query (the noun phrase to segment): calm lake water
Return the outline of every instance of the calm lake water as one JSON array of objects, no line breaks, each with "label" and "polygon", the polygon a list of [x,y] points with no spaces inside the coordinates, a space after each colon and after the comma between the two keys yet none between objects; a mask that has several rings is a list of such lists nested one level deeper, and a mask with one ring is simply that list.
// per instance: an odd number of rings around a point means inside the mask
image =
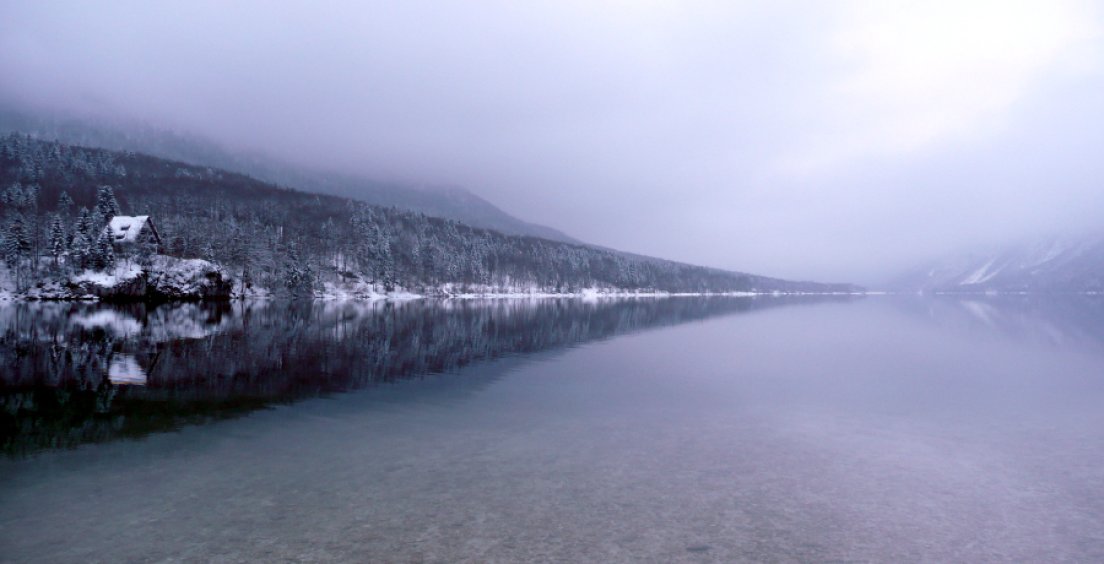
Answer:
[{"label": "calm lake water", "polygon": [[0,560],[13,562],[238,561],[1018,561],[1104,561],[1104,300],[1097,298],[970,298],[872,297],[863,299],[681,298],[611,301],[533,300],[132,307],[62,304],[0,305]]}]

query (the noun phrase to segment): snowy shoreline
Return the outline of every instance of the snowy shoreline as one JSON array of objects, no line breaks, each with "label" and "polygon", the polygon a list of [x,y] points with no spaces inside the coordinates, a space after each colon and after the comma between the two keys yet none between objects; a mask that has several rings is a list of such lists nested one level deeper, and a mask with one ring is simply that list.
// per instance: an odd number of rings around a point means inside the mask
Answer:
[{"label": "snowy shoreline", "polygon": [[302,299],[316,301],[388,301],[441,300],[472,300],[487,299],[510,300],[537,299],[574,299],[589,300],[612,299],[647,299],[689,297],[738,297],[742,298],[812,296],[865,296],[871,294],[863,292],[652,292],[609,291],[583,291],[571,293],[533,292],[430,293],[424,294],[408,292],[354,293],[339,293],[321,292],[309,297],[294,298],[266,293],[235,294],[228,298],[209,299],[153,300],[106,300],[93,295],[59,297],[6,293],[0,293],[0,302],[127,302],[132,303],[217,302]]},{"label": "snowy shoreline", "polygon": [[631,289],[597,286],[578,288],[547,287],[536,284],[510,285],[447,283],[409,288],[370,282],[361,279],[337,283],[325,282],[314,285],[313,292],[297,295],[259,285],[243,288],[218,264],[200,259],[183,259],[156,254],[145,268],[129,261],[105,272],[85,270],[61,280],[46,280],[18,292],[8,284],[0,284],[0,301],[92,302],[145,303],[216,301],[309,299],[327,301],[343,300],[360,301],[379,301],[501,299],[581,299],[585,300],[684,297],[731,297],[864,295],[863,291],[814,292],[777,290],[674,292],[645,288]]}]

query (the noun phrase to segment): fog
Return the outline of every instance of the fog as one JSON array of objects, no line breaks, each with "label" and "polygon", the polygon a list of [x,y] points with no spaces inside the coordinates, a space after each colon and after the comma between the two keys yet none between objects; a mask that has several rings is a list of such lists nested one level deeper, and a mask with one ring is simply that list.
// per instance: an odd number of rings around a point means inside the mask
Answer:
[{"label": "fog", "polygon": [[1104,204],[1100,147],[1104,146],[1104,11],[1089,1],[859,2],[786,2],[349,2],[1,3],[0,13],[0,103],[137,120],[209,138],[236,150],[260,150],[289,161],[383,178],[462,185],[522,219],[550,225],[590,243],[712,266],[790,277],[872,282],[945,252],[1098,224]]}]

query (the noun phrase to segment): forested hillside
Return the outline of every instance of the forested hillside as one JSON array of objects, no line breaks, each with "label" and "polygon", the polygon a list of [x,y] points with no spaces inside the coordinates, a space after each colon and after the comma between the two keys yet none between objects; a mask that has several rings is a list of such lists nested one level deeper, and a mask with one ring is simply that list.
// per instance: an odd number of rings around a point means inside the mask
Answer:
[{"label": "forested hillside", "polygon": [[556,229],[527,222],[512,216],[467,189],[455,186],[421,186],[376,180],[360,176],[317,170],[280,161],[266,155],[236,153],[200,137],[168,131],[140,123],[59,115],[0,107],[0,133],[21,132],[38,139],[119,151],[135,151],[160,158],[240,173],[266,182],[307,191],[353,198],[375,205],[394,207],[460,221],[469,225],[497,230],[509,234],[529,235],[569,242],[579,242]]},{"label": "forested hillside", "polygon": [[333,288],[350,287],[389,291],[401,289],[420,293],[534,291],[565,293],[590,288],[678,292],[804,291],[811,292],[853,291],[851,286],[795,282],[706,268],[533,237],[507,235],[413,212],[374,206],[347,199],[280,188],[242,175],[142,155],[71,146],[15,134],[0,139],[0,214],[3,220],[3,251],[5,262],[24,288],[44,276],[70,276],[78,270],[104,268],[113,260],[99,233],[111,215],[149,215],[154,219],[164,245],[160,252],[178,257],[207,259],[226,266],[241,291],[310,295]]}]

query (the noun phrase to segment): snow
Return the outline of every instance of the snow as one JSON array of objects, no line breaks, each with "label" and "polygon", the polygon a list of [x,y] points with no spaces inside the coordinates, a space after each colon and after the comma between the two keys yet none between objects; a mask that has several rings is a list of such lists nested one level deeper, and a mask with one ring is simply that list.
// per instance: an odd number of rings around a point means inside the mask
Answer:
[{"label": "snow", "polygon": [[[134,262],[122,261],[112,270],[105,272],[87,270],[70,278],[71,284],[84,284],[87,295],[75,293],[71,286],[58,282],[39,286],[18,294],[4,292],[4,272],[0,269],[0,299],[98,299],[97,295],[112,295],[111,289],[120,288],[129,297],[141,298],[141,292],[145,291],[168,298],[201,299],[214,296],[222,298],[265,299],[283,295],[281,290],[254,285],[243,292],[238,284],[231,285],[229,274],[220,265],[201,259],[184,259],[162,255],[153,255],[142,287],[120,286],[125,282],[133,280],[143,275],[143,268]],[[487,285],[448,283],[426,288],[395,288],[388,290],[382,285],[359,278],[350,278],[339,282],[328,281],[321,284],[311,297],[322,300],[386,300],[397,301],[429,298],[460,299],[492,298],[497,299],[562,298],[581,298],[589,300],[620,298],[645,298],[691,296],[737,296],[828,294],[834,293],[741,291],[727,292],[667,292],[650,289],[626,289],[610,287],[592,287],[565,291],[533,284],[505,285]],[[86,289],[90,285],[100,289]]]},{"label": "snow", "polygon": [[139,265],[132,263],[118,265],[110,271],[102,272],[90,270],[86,270],[72,278],[72,281],[77,283],[84,282],[88,282],[106,288],[114,287],[121,282],[128,281],[138,277],[142,274],[142,269]]},{"label": "snow", "polygon": [[970,285],[983,283],[991,279],[999,273],[1001,269],[999,268],[989,273],[989,271],[996,259],[990,259],[989,261],[961,282],[960,285]]},{"label": "snow", "polygon": [[[367,301],[385,300],[396,301],[423,299],[447,299],[466,300],[489,299],[532,299],[579,298],[590,301],[604,299],[686,297],[707,297],[711,296],[742,297],[800,295],[836,295],[840,293],[759,291],[703,292],[667,292],[648,289],[633,290],[629,289],[598,287],[583,288],[576,291],[559,291],[534,285],[518,286],[504,286],[448,283],[424,289],[420,294],[401,287],[387,292],[382,286],[360,280],[340,283],[325,282],[314,294],[312,298],[328,301],[354,300]],[[279,294],[265,287],[253,286],[244,295],[235,289],[234,298],[263,299],[271,298]],[[863,292],[845,294],[863,294]]]},{"label": "snow", "polygon": [[1056,241],[1051,246],[1047,253],[1039,260],[1034,264],[1029,266],[1036,266],[1048,262],[1057,258],[1068,251],[1068,246],[1061,242]]},{"label": "snow", "polygon": [[105,228],[114,243],[132,243],[136,241],[139,234],[145,227],[150,216],[114,216],[110,222]]},{"label": "snow", "polygon": [[215,282],[208,276],[217,274],[217,278],[224,280],[229,278],[221,267],[214,263],[201,259],[183,259],[162,255],[154,255],[147,282],[159,292],[166,295],[196,297],[208,295]]}]

